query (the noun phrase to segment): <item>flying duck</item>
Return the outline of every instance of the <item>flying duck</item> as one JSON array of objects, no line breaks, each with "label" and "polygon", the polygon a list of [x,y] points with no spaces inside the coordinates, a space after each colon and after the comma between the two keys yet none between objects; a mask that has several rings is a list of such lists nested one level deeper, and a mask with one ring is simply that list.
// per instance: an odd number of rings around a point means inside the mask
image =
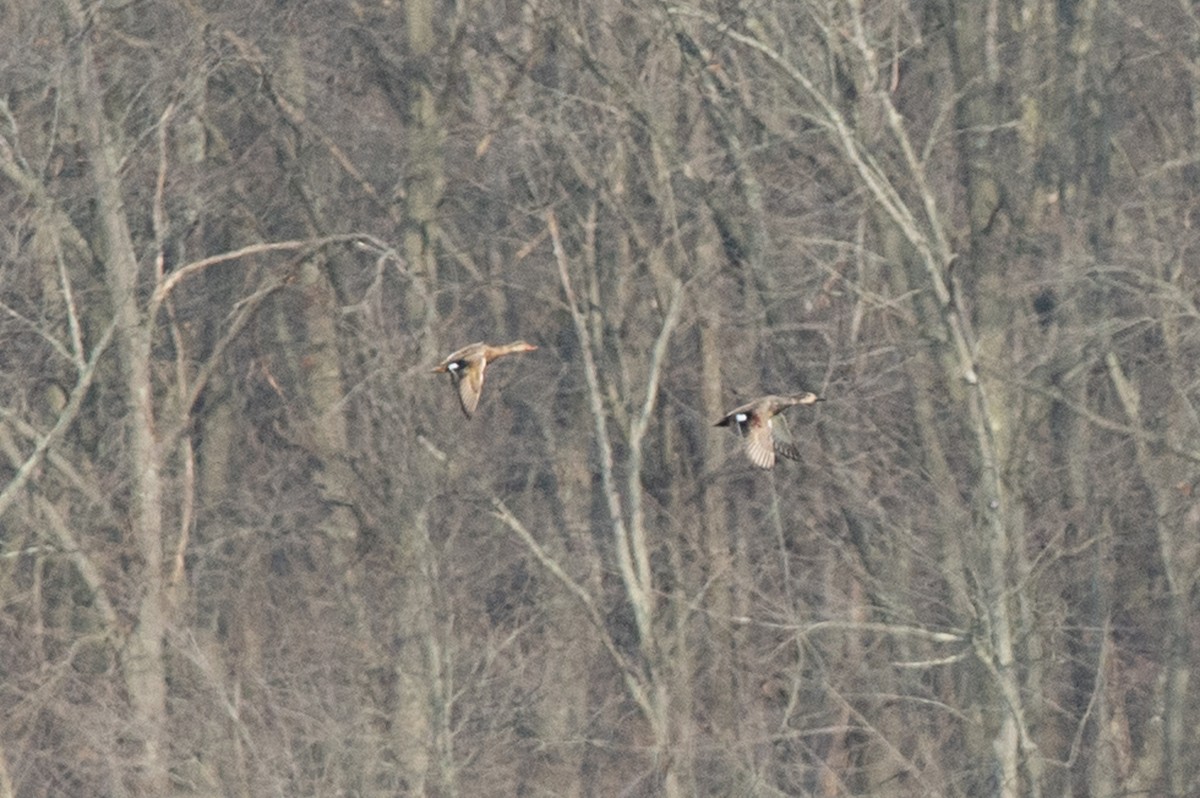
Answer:
[{"label": "flying duck", "polygon": [[746,440],[746,454],[754,465],[764,469],[774,468],[777,455],[799,461],[799,453],[795,446],[779,437],[773,428],[773,417],[787,408],[796,405],[810,405],[823,400],[815,394],[807,391],[788,395],[769,395],[758,398],[732,410],[713,425],[731,427]]},{"label": "flying duck", "polygon": [[450,354],[432,371],[450,374],[452,384],[456,387],[463,412],[470,419],[478,404],[483,383],[485,370],[489,362],[506,355],[536,350],[537,347],[522,340],[502,345],[492,345],[482,342],[473,343]]}]

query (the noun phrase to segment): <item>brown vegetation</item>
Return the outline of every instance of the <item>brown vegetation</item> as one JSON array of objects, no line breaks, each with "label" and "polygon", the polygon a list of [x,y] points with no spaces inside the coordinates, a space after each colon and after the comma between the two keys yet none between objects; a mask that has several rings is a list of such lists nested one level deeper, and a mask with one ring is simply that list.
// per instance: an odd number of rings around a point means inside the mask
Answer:
[{"label": "brown vegetation", "polygon": [[[1200,20],[1188,3],[986,0],[711,3],[511,3],[12,0],[0,15],[0,798],[47,796],[1087,796],[1200,794],[1196,666],[1200,549],[1196,178],[1200,147]],[[761,472],[711,422],[754,396],[804,386],[827,400],[791,417],[799,462]],[[493,372],[473,423],[458,417],[432,367],[463,341],[524,338],[540,351]]]}]

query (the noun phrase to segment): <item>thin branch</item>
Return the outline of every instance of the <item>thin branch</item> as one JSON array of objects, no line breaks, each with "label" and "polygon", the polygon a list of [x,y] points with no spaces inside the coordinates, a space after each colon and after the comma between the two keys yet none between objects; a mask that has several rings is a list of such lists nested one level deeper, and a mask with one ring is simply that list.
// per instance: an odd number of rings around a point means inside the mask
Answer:
[{"label": "thin branch", "polygon": [[280,92],[275,90],[267,65],[269,60],[255,44],[227,28],[221,31],[221,35],[234,47],[259,78],[266,95],[292,126],[313,136],[325,147],[333,159],[358,185],[361,191],[397,222],[395,205],[386,201],[333,137],[308,119],[303,110],[287,100]]},{"label": "thin branch", "polygon": [[67,310],[68,326],[71,338],[72,360],[77,369],[83,369],[85,361],[85,352],[82,334],[82,328],[68,270],[59,243],[59,239],[56,232],[54,239],[55,243],[55,253],[65,305]]},{"label": "thin branch", "polygon": [[643,447],[642,443],[649,426],[659,390],[662,366],[665,361],[670,337],[679,320],[682,303],[683,285],[677,278],[673,285],[670,303],[652,351],[644,401],[640,413],[633,417],[630,426],[628,484],[632,553],[636,563],[640,585],[648,589],[652,583],[649,550],[645,538],[643,492],[641,481]]},{"label": "thin branch", "polygon": [[78,367],[82,365],[68,348],[60,341],[49,333],[41,326],[19,312],[6,303],[0,302],[0,310],[30,329],[44,340],[61,356]]},{"label": "thin branch", "polygon": [[100,570],[80,545],[71,528],[62,517],[57,508],[40,492],[36,492],[35,501],[49,531],[57,541],[57,545],[70,561],[91,592],[93,604],[109,633],[115,638],[120,639],[123,635],[120,618],[104,586],[104,580]]},{"label": "thin branch", "polygon": [[940,632],[919,627],[871,622],[837,621],[822,621],[810,624],[790,624],[756,620],[747,616],[736,616],[729,619],[735,623],[797,632],[803,638],[818,632],[833,631],[866,632],[896,636],[911,637],[939,643],[966,643],[970,637],[963,632]]},{"label": "thin branch", "polygon": [[[113,509],[111,499],[94,481],[87,478],[64,456],[53,448],[46,452],[46,460],[55,468],[90,502],[92,507],[101,508],[106,518],[115,519],[116,515]],[[17,433],[36,444],[41,438],[41,433],[35,428],[14,413],[4,413],[5,420]]]},{"label": "thin branch", "polygon": [[604,617],[593,596],[568,574],[563,569],[553,557],[540,545],[529,531],[499,497],[492,497],[493,510],[492,515],[509,527],[521,540],[542,566],[562,584],[580,602],[599,634],[600,640],[622,673],[632,695],[648,718],[654,717],[650,698],[637,670],[621,652],[608,632]]},{"label": "thin branch", "polygon": [[683,282],[676,278],[673,286],[669,306],[652,351],[645,396],[640,413],[632,419],[630,438],[640,443],[650,423],[660,384],[661,369],[666,357],[670,336],[678,322],[682,305]]},{"label": "thin branch", "polygon": [[[829,132],[878,202],[902,230],[909,241],[926,259],[933,260],[933,255],[928,240],[906,204],[881,167],[869,153],[860,147],[854,128],[837,108],[806,75],[793,65],[785,56],[756,37],[735,29],[713,14],[678,4],[668,8],[668,13],[697,18],[711,25],[722,34],[758,52],[779,69],[817,105],[822,115],[816,118]],[[941,305],[949,304],[949,292],[943,283],[934,287]]]},{"label": "thin branch", "polygon": [[1088,702],[1076,725],[1076,730],[1069,748],[1068,756],[1065,762],[1057,763],[1069,768],[1073,767],[1084,748],[1084,737],[1101,695],[1107,687],[1107,663],[1112,654],[1111,619],[1106,618],[1100,637],[1100,643],[1094,675],[1092,688],[1089,694]]},{"label": "thin branch", "polygon": [[169,224],[165,210],[164,198],[168,165],[168,150],[167,133],[170,119],[174,112],[174,103],[169,103],[161,115],[157,129],[157,139],[159,154],[159,160],[152,206],[151,220],[156,250],[155,263],[155,282],[161,281],[164,272],[165,254],[165,242]]},{"label": "thin branch", "polygon": [[[0,518],[4,515],[31,477],[41,462],[45,454],[58,440],[75,420],[94,379],[98,362],[110,344],[117,326],[117,317],[114,317],[93,349],[90,357],[81,372],[64,408],[53,426],[37,443],[32,451],[0,494]],[[5,417],[9,415],[7,411],[0,411]]]},{"label": "thin branch", "polygon": [[35,205],[49,216],[74,248],[84,255],[90,257],[92,252],[88,242],[58,205],[39,178],[25,168],[25,162],[13,149],[6,137],[0,135],[0,175],[8,179],[21,192],[33,198]]},{"label": "thin branch", "polygon": [[269,297],[286,285],[287,277],[265,285],[250,295],[238,301],[228,316],[233,318],[227,331],[215,343],[209,356],[194,376],[185,399],[184,407],[188,412],[192,408],[205,388],[223,353],[251,319],[261,304]]},{"label": "thin branch", "polygon": [[157,284],[150,301],[150,318],[154,317],[161,304],[174,289],[183,281],[214,265],[265,253],[306,249],[317,249],[335,243],[359,242],[368,238],[358,234],[343,234],[318,238],[258,243],[191,262],[173,271]]},{"label": "thin branch", "polygon": [[285,285],[288,278],[284,278],[264,286],[254,293],[238,301],[229,315],[234,317],[229,328],[214,345],[211,352],[197,371],[186,388],[181,386],[177,417],[173,427],[168,429],[161,435],[160,444],[164,451],[173,446],[178,437],[188,429],[190,424],[190,413],[220,362],[224,352],[245,326],[262,302]]},{"label": "thin branch", "polygon": [[891,737],[873,723],[858,707],[831,684],[826,683],[827,693],[835,701],[841,704],[847,715],[857,721],[859,729],[876,739],[884,751],[891,755],[919,790],[918,794],[934,795],[938,793],[929,782],[923,769],[904,752],[897,744],[893,743]]},{"label": "thin branch", "polygon": [[894,667],[904,669],[928,669],[934,667],[942,667],[959,663],[973,655],[971,650],[965,650],[955,654],[938,658],[909,661],[892,661],[890,664]]},{"label": "thin branch", "polygon": [[1194,463],[1200,463],[1200,451],[1182,446],[1171,438],[1133,426],[1114,421],[1069,398],[1062,392],[1056,389],[1046,387],[1030,381],[1017,381],[1016,384],[1021,388],[1059,402],[1064,406],[1092,425],[1103,429],[1128,435],[1137,440],[1157,444],[1173,454]]},{"label": "thin branch", "polygon": [[566,255],[562,245],[556,216],[552,209],[546,212],[548,227],[563,289],[580,344],[585,376],[600,455],[602,486],[608,506],[616,544],[617,561],[634,613],[639,633],[644,645],[654,640],[651,619],[652,592],[649,584],[643,583],[633,562],[628,531],[625,524],[621,500],[614,481],[614,459],[598,370],[594,359],[592,338],[582,312],[569,275]]}]

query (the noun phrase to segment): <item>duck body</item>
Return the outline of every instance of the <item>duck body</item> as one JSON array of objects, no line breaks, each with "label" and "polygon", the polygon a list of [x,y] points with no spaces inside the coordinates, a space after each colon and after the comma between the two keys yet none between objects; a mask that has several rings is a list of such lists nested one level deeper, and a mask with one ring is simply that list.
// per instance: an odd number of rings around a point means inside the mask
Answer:
[{"label": "duck body", "polygon": [[537,347],[522,340],[502,345],[493,345],[482,342],[476,342],[453,352],[434,368],[433,372],[449,374],[457,392],[463,412],[468,419],[472,417],[480,398],[486,368],[489,362],[509,354],[535,351]]},{"label": "duck body", "polygon": [[795,446],[779,437],[774,427],[773,418],[787,408],[797,405],[810,405],[823,400],[814,393],[806,391],[787,395],[766,395],[733,409],[716,422],[714,426],[730,427],[745,439],[746,455],[758,468],[769,469],[774,467],[777,455],[794,460],[801,459]]}]

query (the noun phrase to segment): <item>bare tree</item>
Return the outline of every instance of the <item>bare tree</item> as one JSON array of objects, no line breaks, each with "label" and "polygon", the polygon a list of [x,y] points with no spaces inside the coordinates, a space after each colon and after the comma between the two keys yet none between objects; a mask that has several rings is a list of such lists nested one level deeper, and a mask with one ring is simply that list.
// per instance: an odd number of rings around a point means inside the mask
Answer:
[{"label": "bare tree", "polygon": [[[67,0],[0,7],[0,597],[0,795],[887,795],[1194,794],[1200,765],[1186,743],[1197,709],[1192,672],[1197,561],[1194,251],[1197,19],[1185,6],[1159,3],[657,3],[432,7],[430,3],[93,5]],[[800,459],[761,473],[712,422],[749,394],[815,389],[827,400],[788,417]],[[468,422],[432,366],[457,346],[522,337],[540,349],[494,368],[478,412]]]}]

